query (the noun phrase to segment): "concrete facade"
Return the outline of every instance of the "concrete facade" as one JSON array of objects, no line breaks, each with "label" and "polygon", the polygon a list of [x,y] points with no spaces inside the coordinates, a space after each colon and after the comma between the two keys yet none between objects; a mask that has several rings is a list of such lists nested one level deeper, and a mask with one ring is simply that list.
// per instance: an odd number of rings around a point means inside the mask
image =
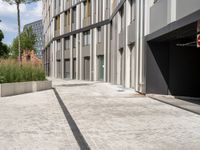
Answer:
[{"label": "concrete facade", "polygon": [[[141,6],[142,4],[140,0],[114,0],[110,1],[104,0],[70,0],[66,1],[62,0],[59,1],[55,0],[43,0],[43,19],[45,40],[44,59],[44,63],[47,75],[51,77],[82,80],[99,81],[110,82],[114,84],[121,84],[128,88],[133,88],[140,92],[145,92],[143,66],[144,58],[141,53],[142,35],[142,30],[139,25],[143,18],[139,17],[143,10]],[[139,61],[141,63],[135,63]]]},{"label": "concrete facade", "polygon": [[[115,84],[119,84],[129,88],[134,88],[137,92],[148,93],[148,85],[154,84],[157,89],[150,92],[151,93],[156,93],[160,90],[162,94],[175,94],[169,91],[168,84],[168,79],[164,79],[163,75],[159,76],[159,73],[163,74],[158,62],[149,59],[149,43],[158,38],[163,38],[171,41],[181,33],[184,33],[183,30],[168,37],[163,35],[172,32],[197,21],[200,17],[199,12],[200,4],[199,0],[192,0],[190,1],[184,0],[104,0],[43,0],[43,19],[45,40],[44,59],[44,63],[47,75],[51,77],[84,80],[109,82]],[[162,49],[167,49],[162,53],[163,57],[158,56],[160,60],[166,61],[169,46],[163,47],[166,43],[157,43],[156,46],[162,45],[162,47],[157,47],[158,51]],[[176,86],[176,79],[174,78],[171,85]],[[181,72],[177,72],[177,74],[171,74],[172,78]],[[162,82],[164,90],[159,84]],[[187,29],[197,30],[193,27]],[[163,73],[170,74],[167,70]],[[188,32],[186,33],[182,36],[187,36]],[[184,61],[184,58],[179,59]],[[154,78],[149,78],[150,75]],[[173,59],[176,60],[175,56]]]}]

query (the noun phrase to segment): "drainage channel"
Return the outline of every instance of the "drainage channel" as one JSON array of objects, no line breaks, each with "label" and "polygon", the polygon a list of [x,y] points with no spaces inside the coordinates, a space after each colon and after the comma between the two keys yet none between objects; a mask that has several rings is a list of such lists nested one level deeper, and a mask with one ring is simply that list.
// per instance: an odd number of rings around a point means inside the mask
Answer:
[{"label": "drainage channel", "polygon": [[81,132],[74,120],[71,115],[64,103],[60,96],[59,95],[56,89],[54,87],[53,90],[61,107],[62,110],[69,125],[76,140],[81,150],[90,150],[90,148],[84,137]]}]

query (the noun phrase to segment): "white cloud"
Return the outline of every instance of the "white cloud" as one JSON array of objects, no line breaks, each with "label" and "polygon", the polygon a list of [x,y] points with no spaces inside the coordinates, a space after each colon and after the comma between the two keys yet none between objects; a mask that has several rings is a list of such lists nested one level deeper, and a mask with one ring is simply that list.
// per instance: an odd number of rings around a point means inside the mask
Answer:
[{"label": "white cloud", "polygon": [[0,29],[5,32],[6,32],[16,33],[17,27],[16,29],[15,25],[11,24],[13,25],[10,24],[8,27],[6,24],[2,23],[0,25]]},{"label": "white cloud", "polygon": [[[1,0],[0,1],[0,13],[2,16],[7,15],[12,15],[17,13],[16,5],[11,5],[6,2],[5,2]],[[21,12],[25,12],[26,10],[26,6],[23,4],[20,5],[20,10]]]},{"label": "white cloud", "polygon": [[[1,28],[5,35],[5,37],[9,35],[10,36],[6,38],[10,40],[11,40],[16,36],[17,30],[17,10],[16,5],[11,5],[7,3],[0,0],[0,18],[2,21],[0,24],[0,30]],[[34,4],[28,5],[21,4],[20,6],[21,24],[21,29],[23,29],[23,26],[28,23],[38,20],[42,18],[42,3],[41,1]],[[11,41],[4,41],[7,43],[11,43]],[[9,37],[12,36],[14,37]]]}]

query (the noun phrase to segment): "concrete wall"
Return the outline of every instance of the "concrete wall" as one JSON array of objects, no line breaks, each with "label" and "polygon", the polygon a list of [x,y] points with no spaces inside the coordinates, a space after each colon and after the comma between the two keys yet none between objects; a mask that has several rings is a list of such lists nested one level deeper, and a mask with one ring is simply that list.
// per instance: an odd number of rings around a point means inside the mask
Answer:
[{"label": "concrete wall", "polygon": [[167,23],[168,15],[168,1],[170,0],[160,0],[154,4],[150,9],[150,33],[151,33],[158,30],[163,27],[167,25],[168,21]]},{"label": "concrete wall", "polygon": [[[65,10],[60,14],[61,24],[61,28],[60,37],[55,37],[54,22],[56,21],[52,15],[53,24],[48,24],[52,28],[53,36],[49,40],[52,44],[51,50],[52,52],[52,56],[51,67],[52,77],[58,77],[57,73],[59,70],[59,66],[57,66],[56,61],[57,44],[56,40],[61,39],[63,48],[64,43],[63,41],[64,37],[70,36],[70,42],[72,46],[72,39],[73,35],[76,35],[76,48],[74,49],[70,45],[69,51],[64,51],[62,47],[61,57],[59,57],[62,67],[60,68],[64,68],[64,59],[70,59],[70,78],[74,77],[73,74],[73,58],[76,58],[76,79],[84,80],[84,58],[89,56],[90,60],[89,66],[90,64],[90,71],[88,71],[90,75],[90,80],[94,81],[98,80],[98,61],[97,57],[100,55],[104,55],[104,77],[103,81],[110,82],[114,84],[121,84],[127,88],[132,87],[137,87],[133,84],[139,84],[143,83],[143,71],[141,68],[143,65],[143,53],[140,53],[140,49],[142,49],[142,33],[143,29],[140,27],[143,19],[140,16],[143,12],[141,0],[135,0],[134,4],[135,6],[133,11],[135,14],[134,21],[131,22],[131,7],[129,0],[114,1],[117,3],[113,6],[111,1],[104,0],[95,2],[91,0],[91,14],[88,18],[84,18],[84,6],[82,1],[79,3],[75,4],[76,10],[76,30],[67,32],[68,33],[64,32],[64,15]],[[83,46],[83,32],[90,30],[90,45],[86,46]],[[72,8],[70,4],[68,7],[66,1],[62,1],[63,8],[69,9],[70,13],[72,13]],[[101,37],[102,38],[100,43],[97,42],[98,35],[97,31],[100,26],[102,34]],[[123,7],[123,15],[119,15]],[[61,70],[63,75],[64,73],[64,69]],[[136,55],[138,63],[135,63],[136,59]],[[141,87],[139,91],[144,91]],[[123,54],[120,53],[123,48]],[[47,28],[45,31],[50,32]],[[138,80],[136,82],[136,75]],[[74,29],[73,25],[70,26]],[[48,10],[44,10],[45,13]],[[52,39],[54,37],[57,39]],[[63,79],[65,77],[62,75]],[[44,19],[48,20],[47,18]],[[44,26],[47,27],[48,25]],[[136,72],[137,67],[137,74]]]},{"label": "concrete wall", "polygon": [[200,9],[200,0],[176,0],[177,2],[176,6],[177,6],[176,12],[177,20],[182,18],[183,17],[184,17]]},{"label": "concrete wall", "polygon": [[10,83],[0,84],[0,97],[11,96],[21,94],[33,92],[45,90],[53,88],[52,87],[52,82],[50,81],[35,81],[31,82],[24,82],[14,83]]}]

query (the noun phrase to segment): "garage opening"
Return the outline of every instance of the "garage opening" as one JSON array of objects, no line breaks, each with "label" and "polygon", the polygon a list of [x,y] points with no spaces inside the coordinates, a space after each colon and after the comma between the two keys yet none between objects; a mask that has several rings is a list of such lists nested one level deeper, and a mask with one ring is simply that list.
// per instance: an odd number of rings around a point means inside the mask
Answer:
[{"label": "garage opening", "polygon": [[151,93],[169,95],[179,96],[200,97],[200,87],[199,89],[200,83],[200,48],[197,48],[196,41],[197,34],[196,27],[196,22],[178,30],[161,37],[148,42],[147,57],[147,93]]}]

